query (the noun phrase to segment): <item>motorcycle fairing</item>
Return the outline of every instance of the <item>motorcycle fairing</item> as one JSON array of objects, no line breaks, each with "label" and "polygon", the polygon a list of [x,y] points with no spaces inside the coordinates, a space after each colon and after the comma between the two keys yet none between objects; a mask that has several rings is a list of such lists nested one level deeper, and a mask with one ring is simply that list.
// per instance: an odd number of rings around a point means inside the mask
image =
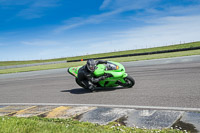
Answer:
[{"label": "motorcycle fairing", "polygon": [[78,71],[81,67],[82,66],[78,66],[76,67],[72,67],[68,68],[68,72],[73,76],[77,78],[78,76]]}]

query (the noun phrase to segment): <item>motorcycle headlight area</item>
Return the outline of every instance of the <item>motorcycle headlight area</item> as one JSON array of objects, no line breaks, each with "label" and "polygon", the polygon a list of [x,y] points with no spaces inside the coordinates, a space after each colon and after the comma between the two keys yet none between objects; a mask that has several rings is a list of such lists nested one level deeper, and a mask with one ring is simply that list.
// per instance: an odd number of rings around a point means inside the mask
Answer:
[{"label": "motorcycle headlight area", "polygon": [[107,64],[106,68],[107,66],[107,70],[117,70],[121,68],[117,65],[109,63],[110,64]]}]

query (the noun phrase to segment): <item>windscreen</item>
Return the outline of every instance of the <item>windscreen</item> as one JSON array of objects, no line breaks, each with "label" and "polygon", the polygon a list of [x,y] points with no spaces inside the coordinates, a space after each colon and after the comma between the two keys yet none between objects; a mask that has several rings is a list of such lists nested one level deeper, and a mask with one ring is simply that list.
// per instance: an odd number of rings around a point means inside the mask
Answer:
[{"label": "windscreen", "polygon": [[108,63],[106,66],[107,70],[117,70],[118,68],[118,66],[112,63]]}]

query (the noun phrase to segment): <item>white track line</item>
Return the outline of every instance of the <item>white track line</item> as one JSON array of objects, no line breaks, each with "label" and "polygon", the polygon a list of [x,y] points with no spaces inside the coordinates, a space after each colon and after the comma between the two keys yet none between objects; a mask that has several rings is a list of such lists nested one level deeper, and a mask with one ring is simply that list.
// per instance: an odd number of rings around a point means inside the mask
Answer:
[{"label": "white track line", "polygon": [[146,110],[144,109],[159,110],[164,110],[179,111],[196,111],[200,112],[200,108],[191,108],[175,107],[168,107],[152,106],[142,106],[126,105],[114,105],[98,104],[72,104],[56,103],[0,103],[0,106],[5,106],[5,105],[9,106],[16,105],[36,105],[51,106],[88,106],[92,107],[90,106],[101,107],[105,107],[120,108],[129,108],[138,109],[142,109]]}]

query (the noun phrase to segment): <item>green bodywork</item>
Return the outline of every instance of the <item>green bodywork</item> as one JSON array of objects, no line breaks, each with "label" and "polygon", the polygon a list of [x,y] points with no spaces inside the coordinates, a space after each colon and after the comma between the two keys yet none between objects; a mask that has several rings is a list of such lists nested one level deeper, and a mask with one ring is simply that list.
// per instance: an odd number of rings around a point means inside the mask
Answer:
[{"label": "green bodywork", "polygon": [[[109,61],[108,64],[101,64],[97,65],[97,69],[95,70],[93,74],[94,74],[94,77],[99,77],[105,74],[112,74],[113,77],[105,78],[107,79],[99,81],[99,85],[102,87],[115,87],[120,85],[116,84],[114,84],[118,81],[121,81],[121,83],[127,83],[124,80],[124,78],[128,76],[128,75],[129,74],[125,73],[125,69],[123,65],[119,63],[115,62],[113,62]],[[79,69],[83,66],[78,66],[76,67],[72,67],[68,69],[68,72],[77,78],[78,78],[78,73]],[[112,66],[117,68],[115,69],[109,70],[108,67],[108,65],[112,65]]]}]

